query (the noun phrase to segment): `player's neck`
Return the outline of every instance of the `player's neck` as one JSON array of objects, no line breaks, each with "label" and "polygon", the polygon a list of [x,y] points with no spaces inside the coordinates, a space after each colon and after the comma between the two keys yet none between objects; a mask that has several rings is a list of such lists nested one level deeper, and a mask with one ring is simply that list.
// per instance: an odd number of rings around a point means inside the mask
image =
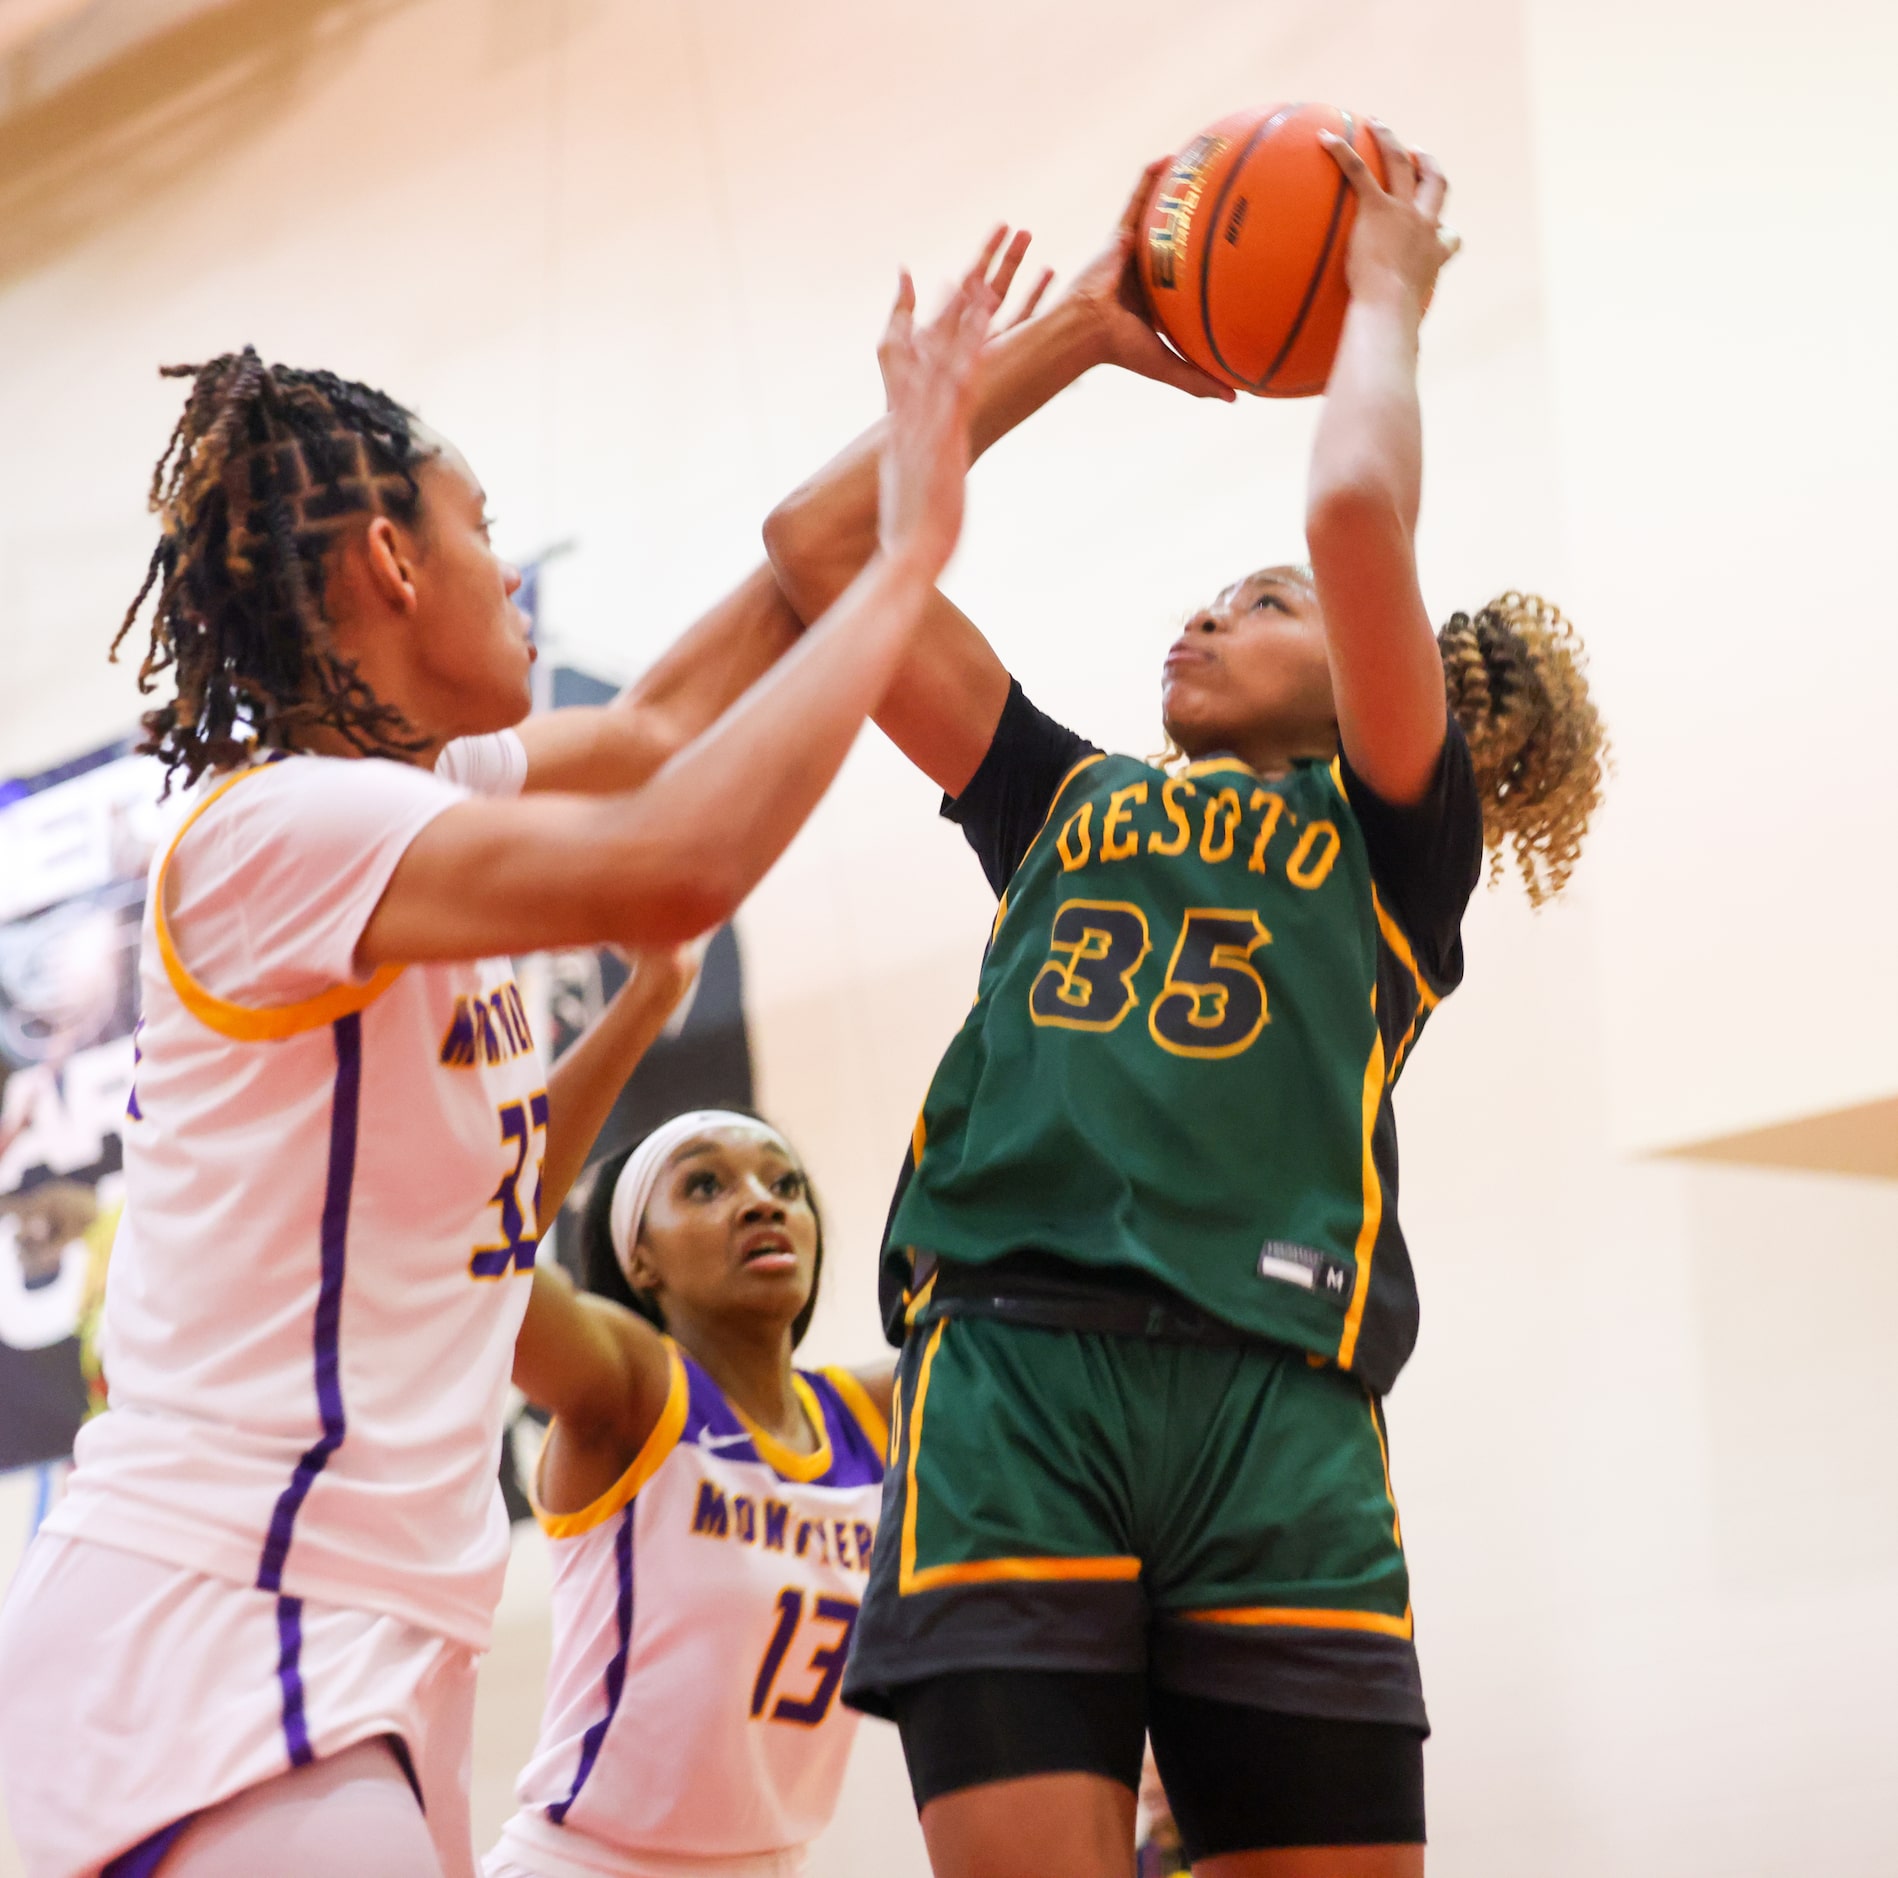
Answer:
[{"label": "player's neck", "polygon": [[673,1321],[668,1326],[679,1344],[704,1368],[735,1408],[795,1453],[815,1452],[822,1431],[809,1427],[794,1386],[788,1329],[780,1325],[720,1322],[714,1327]]},{"label": "player's neck", "polygon": [[[342,732],[326,725],[312,725],[304,728],[292,746],[295,753],[354,758],[365,754]],[[432,769],[444,745],[442,740],[430,738],[423,747],[412,751],[390,751],[390,755],[419,767]]]},{"label": "player's neck", "polygon": [[1337,735],[1334,727],[1303,729],[1292,727],[1276,727],[1236,739],[1230,752],[1261,777],[1271,779],[1288,775],[1299,762],[1311,760],[1328,761],[1337,752]]},{"label": "player's neck", "polygon": [[1193,763],[1234,757],[1263,779],[1272,780],[1288,775],[1300,761],[1316,760],[1328,763],[1338,750],[1338,735],[1334,724],[1319,726],[1274,725],[1261,727],[1184,752]]}]

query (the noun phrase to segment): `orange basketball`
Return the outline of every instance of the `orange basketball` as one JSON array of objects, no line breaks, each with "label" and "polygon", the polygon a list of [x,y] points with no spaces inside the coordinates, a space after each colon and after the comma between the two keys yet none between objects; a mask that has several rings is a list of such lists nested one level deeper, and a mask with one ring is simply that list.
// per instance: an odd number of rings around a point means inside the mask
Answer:
[{"label": "orange basketball", "polygon": [[1219,121],[1185,148],[1161,177],[1146,208],[1138,245],[1138,262],[1151,307],[1164,333],[1188,359],[1229,385],[1264,396],[1299,397],[1321,393],[1329,376],[1348,299],[1344,259],[1357,208],[1353,190],[1317,137],[1326,128],[1350,142],[1384,181],[1382,154],[1366,121],[1329,105],[1295,104],[1233,114]]}]

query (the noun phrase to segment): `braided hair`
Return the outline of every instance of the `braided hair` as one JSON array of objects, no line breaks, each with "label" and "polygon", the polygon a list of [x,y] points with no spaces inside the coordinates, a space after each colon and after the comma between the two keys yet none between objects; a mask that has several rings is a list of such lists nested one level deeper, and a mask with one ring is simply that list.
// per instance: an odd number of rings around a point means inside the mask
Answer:
[{"label": "braided hair", "polygon": [[183,411],[153,472],[148,501],[162,528],[141,586],[111,645],[113,659],[148,597],[156,591],[149,646],[138,673],[141,693],[152,694],[162,673],[173,672],[174,697],[144,715],[142,751],[162,758],[169,784],[180,770],[189,785],[206,770],[238,766],[260,749],[290,747],[309,726],[329,727],[362,753],[405,757],[427,746],[397,708],[382,703],[335,644],[323,603],[329,552],[355,516],[381,514],[413,527],[421,514],[418,469],[438,452],[410,412],[380,391],[326,372],[268,365],[248,346],[197,365],[166,366],[161,375],[192,380]]},{"label": "braided hair", "polygon": [[1609,743],[1587,685],[1584,647],[1559,609],[1538,595],[1509,591],[1474,613],[1455,613],[1437,635],[1444,665],[1448,707],[1470,745],[1493,883],[1510,855],[1533,907],[1562,892],[1574,868],[1593,813],[1599,805]]},{"label": "braided hair", "polygon": [[[613,1245],[610,1221],[613,1195],[621,1172],[640,1144],[636,1143],[602,1160],[592,1177],[593,1182],[581,1214],[579,1237],[582,1284],[586,1290],[620,1304],[646,1319],[663,1333],[667,1328],[660,1302],[649,1293],[635,1289],[628,1280]],[[808,1174],[804,1172],[805,1196],[817,1228],[811,1294],[791,1325],[792,1348],[801,1344],[817,1309],[824,1259],[824,1234],[821,1208]],[[735,1112],[751,1115],[751,1110],[740,1107]]]}]

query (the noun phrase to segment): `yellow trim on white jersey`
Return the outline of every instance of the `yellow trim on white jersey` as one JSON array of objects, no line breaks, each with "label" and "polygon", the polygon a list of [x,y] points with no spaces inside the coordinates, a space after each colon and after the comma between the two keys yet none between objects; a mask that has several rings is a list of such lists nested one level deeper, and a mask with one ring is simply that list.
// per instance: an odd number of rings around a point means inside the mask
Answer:
[{"label": "yellow trim on white jersey", "polygon": [[243,1006],[216,996],[189,972],[178,953],[170,931],[167,902],[168,873],[180,842],[199,817],[236,784],[263,771],[265,764],[239,770],[209,791],[178,827],[159,866],[154,887],[154,927],[160,956],[172,988],[183,1006],[215,1033],[237,1042],[277,1041],[331,1024],[341,1017],[364,1010],[392,985],[406,966],[386,963],[363,985],[338,985],[314,997],[283,1006],[256,1008]]},{"label": "yellow trim on white jersey", "polygon": [[803,1377],[793,1372],[792,1387],[809,1424],[818,1437],[818,1447],[811,1454],[800,1454],[790,1449],[751,1420],[728,1395],[725,1401],[746,1431],[761,1459],[785,1479],[806,1482],[817,1480],[830,1469],[833,1461],[832,1445],[821,1403]]},{"label": "yellow trim on white jersey", "polygon": [[551,1424],[534,1471],[533,1491],[530,1497],[538,1523],[550,1539],[576,1538],[600,1526],[627,1506],[677,1446],[687,1419],[689,1394],[687,1374],[678,1348],[668,1337],[666,1344],[669,1375],[667,1398],[660,1417],[632,1463],[608,1491],[577,1512],[563,1514],[547,1511],[540,1499],[540,1477],[555,1424]]},{"label": "yellow trim on white jersey", "polygon": [[889,1423],[859,1378],[846,1369],[833,1367],[820,1372],[832,1383],[868,1438],[881,1454],[888,1455],[890,1446]]}]

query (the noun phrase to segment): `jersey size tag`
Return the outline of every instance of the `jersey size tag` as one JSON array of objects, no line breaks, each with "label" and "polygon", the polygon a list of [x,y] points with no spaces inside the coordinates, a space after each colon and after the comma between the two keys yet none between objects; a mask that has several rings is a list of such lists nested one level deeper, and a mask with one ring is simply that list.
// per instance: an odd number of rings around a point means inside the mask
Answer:
[{"label": "jersey size tag", "polygon": [[1292,1284],[1325,1297],[1343,1309],[1349,1307],[1355,1288],[1356,1272],[1353,1266],[1317,1249],[1287,1241],[1269,1240],[1262,1246],[1257,1270],[1261,1277]]}]

